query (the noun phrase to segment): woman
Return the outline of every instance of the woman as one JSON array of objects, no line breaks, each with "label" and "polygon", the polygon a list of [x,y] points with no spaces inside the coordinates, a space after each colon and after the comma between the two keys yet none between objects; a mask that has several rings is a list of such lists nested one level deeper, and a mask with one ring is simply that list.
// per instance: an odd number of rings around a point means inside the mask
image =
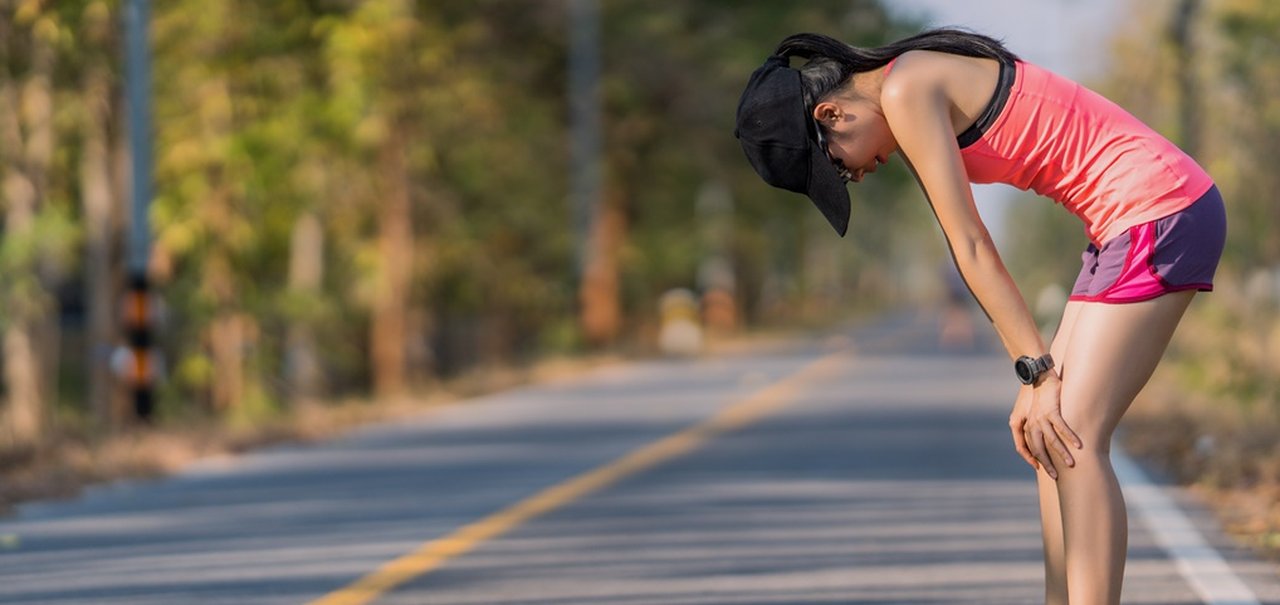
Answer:
[{"label": "woman", "polygon": [[[1046,604],[1119,603],[1127,545],[1125,505],[1109,459],[1109,443],[1116,424],[1152,374],[1195,291],[1209,291],[1226,234],[1222,201],[1210,177],[1187,155],[1114,104],[1075,83],[1019,59],[994,39],[960,30],[940,28],[880,48],[860,49],[825,36],[804,33],[787,38],[750,80],[739,104],[737,136],[754,168],[769,184],[807,194],[842,236],[849,220],[848,181],[859,182],[896,152],[904,158],[928,198],[963,278],[994,324],[1022,383],[1009,423],[1016,450],[1037,471],[1046,567]],[[969,183],[1005,182],[1049,197],[1082,219],[1091,243],[1052,345],[1046,348],[1025,302],[1011,280],[975,208]],[[790,68],[790,57],[809,59],[799,70]]]}]

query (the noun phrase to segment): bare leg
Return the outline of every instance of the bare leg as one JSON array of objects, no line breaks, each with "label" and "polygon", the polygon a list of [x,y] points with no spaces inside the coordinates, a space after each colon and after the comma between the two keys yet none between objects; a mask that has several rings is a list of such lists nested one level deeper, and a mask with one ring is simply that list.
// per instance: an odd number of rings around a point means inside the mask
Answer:
[{"label": "bare leg", "polygon": [[1119,605],[1127,548],[1127,517],[1123,497],[1110,462],[1110,440],[1118,422],[1152,374],[1193,295],[1194,291],[1171,293],[1149,301],[1127,304],[1082,303],[1078,310],[1062,362],[1064,372],[1061,400],[1063,418],[1083,441],[1084,450],[1073,450],[1075,467],[1067,467],[1055,450],[1050,453],[1059,473],[1057,484],[1066,557],[1067,586],[1071,605]]},{"label": "bare leg", "polygon": [[[1042,468],[1036,472],[1039,495],[1045,567],[1045,605],[1069,605],[1068,595],[1066,557],[1057,483]],[[1065,372],[1066,351],[1080,306],[1084,303],[1068,302],[1049,351],[1055,360],[1059,360],[1057,371],[1061,374]]]}]

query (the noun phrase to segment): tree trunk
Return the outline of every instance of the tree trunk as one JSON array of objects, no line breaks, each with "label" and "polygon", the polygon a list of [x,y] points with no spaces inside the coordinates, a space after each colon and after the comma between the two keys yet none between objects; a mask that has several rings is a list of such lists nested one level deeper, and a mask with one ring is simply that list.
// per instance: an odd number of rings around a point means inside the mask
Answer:
[{"label": "tree trunk", "polygon": [[626,225],[621,193],[613,190],[612,195],[606,195],[590,228],[591,243],[579,295],[581,307],[581,322],[585,342],[591,347],[604,347],[615,342],[621,330],[621,316],[619,254],[625,237]]},{"label": "tree trunk", "polygon": [[[29,72],[20,80],[8,73],[8,48],[0,52],[0,66],[7,68],[0,76],[0,176],[0,193],[7,205],[3,230],[5,238],[20,241],[27,239],[26,245],[36,246],[32,232],[44,192],[54,141],[52,116],[51,81],[55,57],[54,50],[42,36],[29,35]],[[14,275],[8,276],[10,283],[24,281],[32,285],[23,292],[5,291],[7,312],[4,340],[5,360],[4,377],[9,395],[7,414],[11,443],[18,447],[29,447],[39,442],[43,429],[45,410],[56,389],[53,372],[56,367],[55,343],[49,341],[50,334],[56,335],[57,306],[40,279],[39,258],[29,266],[16,268]],[[11,22],[0,26],[0,46],[11,44],[15,38]]]},{"label": "tree trunk", "polygon": [[[295,407],[305,405],[321,394],[323,388],[321,366],[316,350],[312,325],[314,319],[304,312],[302,317],[293,317],[288,330],[286,349],[286,381],[289,386],[289,396]],[[289,288],[295,296],[309,298],[319,297],[323,273],[324,232],[319,218],[313,213],[308,212],[301,215],[294,225],[290,250]]]},{"label": "tree trunk", "polygon": [[[214,241],[205,254],[203,284],[215,311],[207,327],[213,374],[210,390],[211,405],[216,412],[226,413],[240,406],[246,391],[245,345],[247,336],[236,279],[236,268],[233,263],[234,252],[225,241]],[[211,155],[206,160],[205,171],[210,193],[202,202],[202,217],[212,232],[225,232],[234,228],[240,200],[233,198],[237,194],[229,181],[224,158]],[[220,75],[208,81],[207,93],[199,99],[206,106],[199,108],[205,119],[205,140],[212,145],[227,140],[233,131],[232,96],[228,76]]]},{"label": "tree trunk", "polygon": [[5,370],[4,376],[8,393],[8,409],[5,419],[9,429],[8,444],[18,448],[30,447],[38,443],[41,436],[43,407],[39,385],[40,370],[38,366],[39,355],[32,340],[33,328],[26,322],[14,321],[6,328],[4,338]]},{"label": "tree trunk", "polygon": [[[112,117],[111,67],[104,56],[94,55],[88,59],[83,84],[83,99],[86,111],[80,169],[82,203],[85,231],[85,262],[84,269],[87,312],[86,349],[86,366],[88,382],[87,401],[93,417],[99,427],[107,428],[115,426],[122,420],[116,413],[118,406],[114,405],[116,385],[110,370],[109,359],[115,344],[114,309],[121,294],[117,289],[113,265],[114,197],[111,179],[110,124]],[[87,12],[86,36],[93,48],[101,51],[109,49],[110,14],[104,10]]]},{"label": "tree trunk", "polygon": [[206,266],[207,276],[218,310],[209,325],[209,342],[212,359],[213,375],[210,393],[212,406],[215,411],[226,412],[237,406],[244,396],[244,375],[243,352],[245,338],[243,321],[235,308],[232,268],[224,252],[212,252]]},{"label": "tree trunk", "polygon": [[243,324],[240,315],[230,311],[224,311],[214,318],[210,325],[210,344],[213,360],[214,376],[210,394],[213,408],[220,412],[227,412],[238,406],[244,395],[244,374],[242,350],[244,341]]},{"label": "tree trunk", "polygon": [[371,322],[372,375],[375,397],[384,398],[402,395],[406,389],[406,351],[410,284],[414,254],[409,176],[403,135],[396,133],[389,136],[380,153],[381,182],[385,188],[379,206],[379,238],[380,276],[373,303]]},{"label": "tree trunk", "polygon": [[[34,340],[33,301],[18,299],[16,293],[5,291],[6,312],[3,342],[4,379],[8,398],[2,419],[9,432],[3,436],[10,445],[20,448],[30,447],[38,442],[42,427],[41,421],[43,404],[41,398],[39,356]],[[3,128],[4,149],[16,151],[12,156],[6,155],[0,165],[3,176],[1,193],[6,204],[3,231],[7,237],[19,238],[25,235],[33,228],[36,197],[33,185],[22,172],[21,151],[23,147],[13,91],[9,81],[0,81],[0,124]]]}]

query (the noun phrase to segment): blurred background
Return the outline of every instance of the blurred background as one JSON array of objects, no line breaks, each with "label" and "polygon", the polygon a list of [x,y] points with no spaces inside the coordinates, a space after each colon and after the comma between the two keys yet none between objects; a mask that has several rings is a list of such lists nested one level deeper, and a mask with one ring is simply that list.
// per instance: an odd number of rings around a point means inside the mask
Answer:
[{"label": "blurred background", "polygon": [[[450,390],[471,375],[595,355],[700,354],[711,345],[767,330],[817,329],[891,308],[940,306],[947,297],[950,258],[928,206],[899,161],[852,190],[853,216],[849,236],[839,239],[806,199],[762,184],[732,137],[736,100],[748,75],[788,33],[816,31],[872,47],[934,25],[964,25],[1006,41],[1013,51],[1100,90],[1187,150],[1213,174],[1227,201],[1231,233],[1216,292],[1199,298],[1130,424],[1136,450],[1168,461],[1180,478],[1256,504],[1239,522],[1280,550],[1280,376],[1280,236],[1274,230],[1280,215],[1280,4],[1263,0],[812,1],[494,0],[419,3],[408,0],[168,0],[141,17],[151,41],[126,62],[128,0],[0,0],[0,367],[0,502],[65,490],[79,480],[161,471],[200,453],[307,434],[306,419],[334,426],[378,415],[376,410]],[[1087,243],[1079,221],[1046,200],[1007,188],[980,188],[978,198],[1013,275],[1050,336]],[[140,72],[149,108],[126,102],[129,79]],[[146,121],[151,136],[129,135]],[[132,186],[149,173],[150,191]]]}]

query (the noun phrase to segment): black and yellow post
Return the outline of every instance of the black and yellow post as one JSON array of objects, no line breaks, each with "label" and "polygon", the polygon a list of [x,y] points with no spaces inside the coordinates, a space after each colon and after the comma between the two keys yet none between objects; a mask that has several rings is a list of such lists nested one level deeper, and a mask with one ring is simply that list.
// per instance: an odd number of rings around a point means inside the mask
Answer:
[{"label": "black and yellow post", "polygon": [[127,352],[121,372],[121,377],[131,396],[134,417],[145,423],[152,422],[154,410],[154,388],[158,374],[159,360],[153,337],[154,321],[156,317],[156,303],[150,290],[148,278],[144,272],[130,275],[122,311],[122,320]]}]

